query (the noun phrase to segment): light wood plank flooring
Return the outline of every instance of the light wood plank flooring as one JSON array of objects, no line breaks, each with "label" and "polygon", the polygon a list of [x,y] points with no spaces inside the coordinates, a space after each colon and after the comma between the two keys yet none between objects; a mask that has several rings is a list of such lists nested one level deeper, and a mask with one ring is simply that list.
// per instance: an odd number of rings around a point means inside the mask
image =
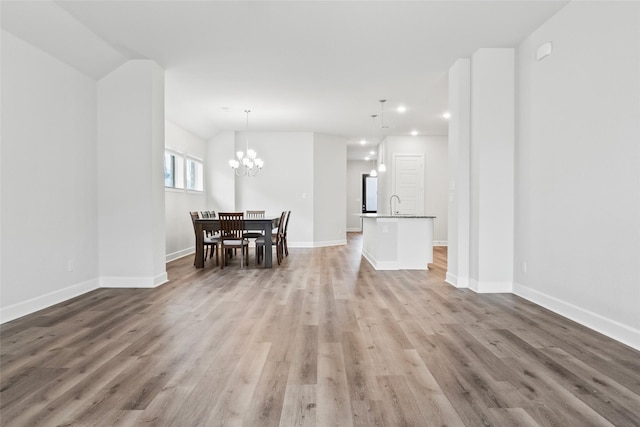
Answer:
[{"label": "light wood plank flooring", "polygon": [[194,269],[192,256],[168,264],[170,282],[156,289],[101,289],[6,324],[1,327],[0,412],[2,426],[106,425],[199,426],[569,426],[640,426],[640,353],[512,295],[480,295],[451,287],[443,281],[447,252],[439,247],[431,271],[375,271],[360,255],[361,235],[350,233],[347,246],[312,249],[292,249],[282,265],[269,270],[256,267],[252,256],[250,268],[240,270],[238,257],[222,272],[210,259],[203,270]]}]

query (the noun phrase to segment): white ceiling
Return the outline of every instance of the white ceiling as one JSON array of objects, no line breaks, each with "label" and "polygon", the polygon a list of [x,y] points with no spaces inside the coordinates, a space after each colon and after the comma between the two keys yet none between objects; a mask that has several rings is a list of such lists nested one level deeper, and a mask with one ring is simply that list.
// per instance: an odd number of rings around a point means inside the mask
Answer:
[{"label": "white ceiling", "polygon": [[[385,135],[408,135],[413,129],[424,135],[446,135],[448,122],[441,115],[447,108],[447,72],[456,59],[470,56],[480,47],[513,47],[568,2],[562,1],[257,1],[251,2],[235,1],[2,1],[2,27],[43,49],[97,80],[129,58],[155,59],[165,70],[166,115],[170,120],[206,140],[221,130],[242,130],[246,127],[244,109],[251,108],[250,129],[257,131],[311,131],[347,137],[351,158],[361,157],[359,139],[381,136],[378,121],[374,127],[370,115],[380,113],[379,99],[385,99]],[[407,107],[403,115],[394,110],[399,104]]]}]

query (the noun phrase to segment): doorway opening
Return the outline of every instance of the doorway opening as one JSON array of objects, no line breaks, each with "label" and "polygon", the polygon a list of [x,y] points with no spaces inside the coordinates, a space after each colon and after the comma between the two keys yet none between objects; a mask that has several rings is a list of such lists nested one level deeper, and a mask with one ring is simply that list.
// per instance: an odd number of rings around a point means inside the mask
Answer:
[{"label": "doorway opening", "polygon": [[377,213],[377,177],[367,174],[363,174],[362,185],[362,213]]}]

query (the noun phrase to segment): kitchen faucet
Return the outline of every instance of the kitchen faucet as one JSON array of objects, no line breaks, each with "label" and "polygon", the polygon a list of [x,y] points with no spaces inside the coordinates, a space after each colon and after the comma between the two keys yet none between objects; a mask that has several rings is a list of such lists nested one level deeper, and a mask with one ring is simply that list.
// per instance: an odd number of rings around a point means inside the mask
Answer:
[{"label": "kitchen faucet", "polygon": [[394,195],[391,196],[389,201],[390,209],[390,215],[394,215],[393,209],[393,205],[392,203],[394,198],[396,198],[399,204],[400,203],[401,203],[399,196],[394,194]]}]

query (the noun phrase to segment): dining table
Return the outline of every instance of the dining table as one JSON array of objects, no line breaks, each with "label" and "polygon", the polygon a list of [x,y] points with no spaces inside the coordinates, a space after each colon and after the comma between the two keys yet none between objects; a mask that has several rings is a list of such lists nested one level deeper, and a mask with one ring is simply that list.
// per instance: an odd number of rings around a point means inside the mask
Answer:
[{"label": "dining table", "polygon": [[[196,268],[204,268],[204,231],[210,231],[215,232],[220,230],[220,222],[218,218],[199,218],[194,220],[196,232],[196,240],[195,244],[196,252],[196,257],[195,264]],[[280,215],[265,215],[264,218],[244,218],[245,230],[250,231],[262,231],[265,236],[270,236],[273,230],[278,227],[280,220]],[[265,245],[264,264],[265,268],[272,268],[272,239],[265,239]]]}]

